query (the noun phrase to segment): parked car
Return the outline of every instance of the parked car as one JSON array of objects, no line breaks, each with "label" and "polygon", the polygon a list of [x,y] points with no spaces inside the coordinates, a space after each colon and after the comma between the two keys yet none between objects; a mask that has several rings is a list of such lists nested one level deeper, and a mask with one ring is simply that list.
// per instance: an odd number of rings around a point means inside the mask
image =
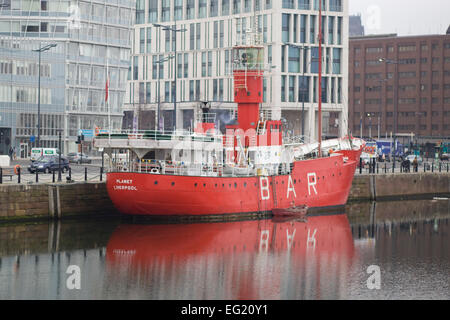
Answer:
[{"label": "parked car", "polygon": [[440,158],[441,161],[448,161],[450,157],[450,154],[448,153],[443,153]]},{"label": "parked car", "polygon": [[79,153],[68,153],[67,156],[69,162],[78,163],[76,164],[87,163],[91,163],[92,160],[85,154]]},{"label": "parked car", "polygon": [[[42,156],[37,159],[38,160],[32,161],[32,162],[28,168],[29,173],[35,173],[36,171],[41,172],[50,173],[53,171],[58,171],[59,167],[59,156]],[[68,171],[70,168],[69,162],[67,158],[65,157],[61,157],[61,171],[64,172]]]}]

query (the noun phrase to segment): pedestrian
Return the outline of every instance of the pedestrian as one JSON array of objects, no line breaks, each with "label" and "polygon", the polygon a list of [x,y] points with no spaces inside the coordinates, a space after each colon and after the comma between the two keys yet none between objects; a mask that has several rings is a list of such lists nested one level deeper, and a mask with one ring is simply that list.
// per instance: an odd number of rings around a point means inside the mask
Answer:
[{"label": "pedestrian", "polygon": [[11,145],[8,152],[8,154],[9,156],[12,161],[13,152],[13,149]]},{"label": "pedestrian", "polygon": [[417,156],[416,156],[413,161],[413,164],[414,172],[418,172],[418,163]]},{"label": "pedestrian", "polygon": [[16,149],[14,146],[13,151],[13,159],[16,160],[17,160],[16,155]]}]

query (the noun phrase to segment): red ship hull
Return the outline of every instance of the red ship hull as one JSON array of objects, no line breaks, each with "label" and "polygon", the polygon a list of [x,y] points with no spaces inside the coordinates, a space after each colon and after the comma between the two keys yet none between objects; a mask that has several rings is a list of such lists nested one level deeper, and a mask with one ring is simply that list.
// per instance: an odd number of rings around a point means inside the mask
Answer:
[{"label": "red ship hull", "polygon": [[357,160],[361,151],[346,151],[345,157],[341,154],[331,157],[299,161],[295,162],[290,175],[238,177],[219,177],[185,176],[142,173],[112,172],[107,174],[107,190],[112,201],[118,210],[124,214],[160,216],[193,216],[262,213],[267,213],[275,209],[282,209],[296,206],[307,205],[310,211],[320,208],[336,208],[346,204],[357,164]]}]

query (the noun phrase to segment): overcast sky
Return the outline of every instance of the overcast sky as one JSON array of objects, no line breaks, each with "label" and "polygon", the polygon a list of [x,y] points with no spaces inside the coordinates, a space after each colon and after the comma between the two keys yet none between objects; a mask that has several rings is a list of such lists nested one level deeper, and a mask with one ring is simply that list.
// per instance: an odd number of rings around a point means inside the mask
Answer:
[{"label": "overcast sky", "polygon": [[365,35],[372,34],[397,33],[402,36],[410,35],[433,34],[444,34],[450,24],[450,0],[353,0],[349,0],[349,14],[355,14],[360,13],[362,17],[362,21],[365,28]]}]

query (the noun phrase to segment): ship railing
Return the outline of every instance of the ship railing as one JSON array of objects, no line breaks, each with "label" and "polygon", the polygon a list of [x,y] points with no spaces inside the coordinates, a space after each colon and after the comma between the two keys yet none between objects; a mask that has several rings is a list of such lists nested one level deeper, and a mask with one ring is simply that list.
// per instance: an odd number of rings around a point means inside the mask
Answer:
[{"label": "ship railing", "polygon": [[[182,161],[162,160],[141,160],[141,162],[133,164],[132,172],[146,173],[161,174],[171,175],[194,176],[221,176],[223,173],[223,169],[222,165],[216,164],[196,163],[186,163]],[[114,168],[118,171],[126,171],[123,166],[121,167]]]},{"label": "ship railing", "polygon": [[182,141],[191,140],[198,140],[206,142],[222,142],[222,135],[214,134],[209,132],[205,133],[194,132],[190,130],[180,129],[182,130],[151,130],[115,130],[110,133],[100,133],[94,138],[99,139],[140,139],[163,140],[178,140]]},{"label": "ship railing", "polygon": [[227,177],[240,177],[260,175],[265,175],[288,174],[292,172],[293,168],[293,163],[274,163],[255,166],[251,165],[243,166],[234,164],[202,163],[186,163],[182,161],[162,160],[149,160],[145,159],[140,162],[136,162],[130,167],[126,161],[112,163],[111,172],[132,172],[158,174],[188,176],[204,176]]}]

